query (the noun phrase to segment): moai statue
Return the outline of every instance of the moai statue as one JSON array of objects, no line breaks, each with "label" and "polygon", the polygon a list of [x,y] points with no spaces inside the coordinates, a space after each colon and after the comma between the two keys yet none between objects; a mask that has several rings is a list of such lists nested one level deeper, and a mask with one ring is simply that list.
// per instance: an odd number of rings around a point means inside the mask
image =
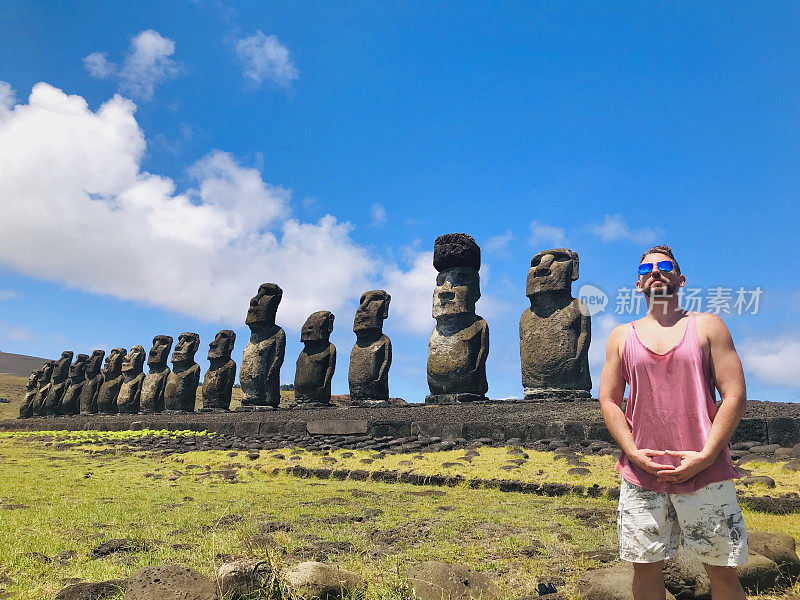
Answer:
[{"label": "moai statue", "polygon": [[390,339],[382,332],[383,322],[387,317],[391,296],[383,290],[374,290],[363,293],[355,316],[353,330],[356,334],[357,340],[351,351],[348,376],[351,404],[378,405],[388,404],[389,393],[388,388],[388,373],[392,360],[392,349]]},{"label": "moai statue", "polygon": [[319,311],[310,315],[303,326],[301,332],[301,341],[304,347],[297,359],[294,385],[295,401],[298,406],[330,406],[331,388],[331,381],[335,370],[336,356],[336,347],[328,341],[333,328],[334,315],[328,311]]},{"label": "moai statue", "polygon": [[139,345],[134,345],[125,357],[122,363],[122,371],[123,379],[117,399],[117,408],[119,413],[130,414],[138,413],[140,409],[140,402],[142,387],[145,376],[143,370],[145,355],[145,351],[143,347]]},{"label": "moai statue", "polygon": [[122,383],[123,378],[122,373],[122,364],[126,354],[126,348],[114,348],[106,358],[103,373],[103,381],[98,394],[97,404],[98,412],[102,414],[113,414],[117,412],[117,399]]},{"label": "moai statue", "polygon": [[283,329],[275,324],[276,312],[282,298],[282,289],[274,283],[265,283],[260,286],[256,295],[251,299],[245,322],[251,331],[250,339],[243,352],[243,357],[239,375],[241,387],[243,393],[242,408],[246,410],[256,410],[260,407],[278,407],[280,400],[280,369],[284,361],[286,338]]},{"label": "moai statue", "polygon": [[221,330],[216,335],[214,339],[209,345],[209,349],[207,357],[210,362],[210,366],[205,375],[202,386],[203,411],[226,411],[230,409],[232,390],[236,374],[236,364],[231,358],[231,354],[234,347],[236,337],[235,332],[228,330]]},{"label": "moai statue", "polygon": [[35,407],[39,379],[41,378],[43,371],[40,369],[32,371],[26,385],[26,389],[21,407],[20,406],[19,418],[32,418]]},{"label": "moai statue", "polygon": [[37,392],[33,414],[36,416],[45,416],[45,403],[51,388],[52,382],[52,375],[56,365],[56,361],[49,360],[44,363],[42,370],[42,375],[38,382]]},{"label": "moai statue", "polygon": [[164,411],[164,391],[170,370],[167,364],[173,341],[172,336],[162,335],[156,335],[153,339],[153,344],[149,352],[147,362],[149,370],[143,381],[140,399],[140,413],[158,413]]},{"label": "moai statue", "polygon": [[55,365],[51,379],[51,386],[45,401],[45,414],[50,415],[61,415],[61,400],[66,389],[70,366],[73,358],[73,351],[64,351]]},{"label": "moai statue", "polygon": [[196,333],[186,332],[180,334],[172,356],[173,369],[167,378],[164,394],[164,409],[172,411],[194,412],[197,389],[199,383],[200,367],[195,361],[195,354],[199,347],[200,336]]},{"label": "moai statue", "polygon": [[69,369],[67,386],[61,400],[61,414],[68,415],[75,415],[79,413],[80,407],[80,397],[84,386],[86,382],[86,367],[89,356],[85,354],[78,354]]},{"label": "moai statue", "polygon": [[97,401],[100,388],[103,382],[103,375],[101,371],[105,354],[104,350],[95,349],[89,358],[86,367],[86,376],[84,384],[80,394],[80,414],[92,414],[97,413]]},{"label": "moai statue", "polygon": [[591,336],[591,322],[588,309],[580,300],[572,297],[572,282],[578,279],[579,258],[577,253],[565,248],[541,251],[533,257],[528,273],[526,294],[532,306],[522,313],[519,327],[522,380],[525,399],[540,399],[545,398],[568,399],[590,398],[591,382],[588,359],[588,352]]},{"label": "moai statue", "polygon": [[479,247],[471,236],[463,233],[441,235],[435,240],[433,264],[438,273],[433,298],[432,316],[437,322],[429,340],[428,350],[427,375],[430,395],[426,397],[426,403],[441,404],[460,402],[485,401],[488,388],[485,369],[485,365],[489,350],[489,332],[487,323],[475,313],[475,305],[480,296],[479,271],[481,260]]}]

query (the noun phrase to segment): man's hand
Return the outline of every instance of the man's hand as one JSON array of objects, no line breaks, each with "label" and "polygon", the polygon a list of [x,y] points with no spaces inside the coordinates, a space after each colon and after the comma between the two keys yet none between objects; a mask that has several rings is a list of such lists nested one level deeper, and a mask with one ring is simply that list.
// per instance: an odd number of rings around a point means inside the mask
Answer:
[{"label": "man's hand", "polygon": [[678,451],[668,450],[664,452],[670,456],[676,457],[681,459],[681,464],[677,467],[665,468],[655,473],[666,481],[674,483],[682,483],[693,477],[709,466],[711,462],[708,457],[699,452],[693,451]]},{"label": "man's hand", "polygon": [[649,473],[659,475],[663,473],[671,473],[676,467],[672,465],[666,465],[658,463],[652,460],[652,457],[659,456],[663,456],[670,451],[661,451],[649,449],[638,449],[627,457],[632,461],[632,462]]}]

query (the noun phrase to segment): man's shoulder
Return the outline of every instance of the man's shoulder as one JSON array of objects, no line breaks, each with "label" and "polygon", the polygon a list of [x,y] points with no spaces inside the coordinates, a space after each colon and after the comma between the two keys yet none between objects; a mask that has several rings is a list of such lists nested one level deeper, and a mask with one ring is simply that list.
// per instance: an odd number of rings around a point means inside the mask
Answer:
[{"label": "man's shoulder", "polygon": [[694,316],[699,333],[703,333],[711,335],[723,333],[728,331],[727,327],[721,317],[717,314],[705,312],[691,312],[690,314]]},{"label": "man's shoulder", "polygon": [[608,340],[609,344],[613,344],[617,346],[622,346],[626,340],[628,332],[631,326],[631,323],[625,323],[617,325],[613,328],[609,334]]}]

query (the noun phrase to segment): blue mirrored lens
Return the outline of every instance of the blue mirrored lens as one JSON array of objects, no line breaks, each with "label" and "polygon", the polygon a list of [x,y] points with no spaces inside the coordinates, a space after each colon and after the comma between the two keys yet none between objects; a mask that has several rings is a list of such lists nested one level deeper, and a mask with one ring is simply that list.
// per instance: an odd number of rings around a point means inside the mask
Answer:
[{"label": "blue mirrored lens", "polygon": [[[660,271],[665,272],[670,272],[674,269],[674,265],[672,261],[666,260],[664,261],[660,261],[656,263]],[[652,271],[652,265],[651,268]]]},{"label": "blue mirrored lens", "polygon": [[653,268],[653,263],[643,263],[638,267],[638,271],[639,275],[646,275],[652,272]]}]

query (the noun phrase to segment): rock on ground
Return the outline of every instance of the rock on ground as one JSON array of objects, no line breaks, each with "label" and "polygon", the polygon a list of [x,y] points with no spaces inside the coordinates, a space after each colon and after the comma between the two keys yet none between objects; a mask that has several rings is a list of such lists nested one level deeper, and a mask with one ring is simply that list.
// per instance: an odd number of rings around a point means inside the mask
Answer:
[{"label": "rock on ground", "polygon": [[498,597],[498,591],[493,581],[486,575],[461,565],[456,565],[440,562],[430,561],[409,570],[405,576],[412,586],[418,600],[467,600],[472,599],[491,600]]},{"label": "rock on ground", "polygon": [[72,584],[64,588],[56,594],[55,600],[102,600],[115,596],[119,591],[125,587],[125,580],[109,580],[109,581],[90,583],[84,582]]},{"label": "rock on ground", "polygon": [[145,567],[134,572],[127,580],[127,591],[123,600],[217,600],[217,589],[216,584],[198,572],[187,567],[171,565]]},{"label": "rock on ground", "polygon": [[235,597],[248,595],[261,589],[271,576],[271,564],[255,559],[241,559],[224,563],[217,569],[216,578],[221,595],[229,595]]},{"label": "rock on ground", "polygon": [[[582,600],[630,600],[631,595],[633,572],[632,564],[624,561],[619,561],[609,565],[583,573],[577,583],[577,590]],[[668,590],[666,596],[667,600],[676,600]]]},{"label": "rock on ground", "polygon": [[314,561],[309,561],[300,563],[286,571],[283,575],[283,582],[288,585],[295,595],[304,599],[310,599],[333,600],[364,586],[365,582],[358,574],[345,570],[335,565],[326,564]]},{"label": "rock on ground", "polygon": [[781,532],[753,532],[748,534],[748,543],[751,550],[774,561],[777,565],[785,579],[793,582],[800,574],[800,559],[796,552],[796,541],[791,535]]}]

